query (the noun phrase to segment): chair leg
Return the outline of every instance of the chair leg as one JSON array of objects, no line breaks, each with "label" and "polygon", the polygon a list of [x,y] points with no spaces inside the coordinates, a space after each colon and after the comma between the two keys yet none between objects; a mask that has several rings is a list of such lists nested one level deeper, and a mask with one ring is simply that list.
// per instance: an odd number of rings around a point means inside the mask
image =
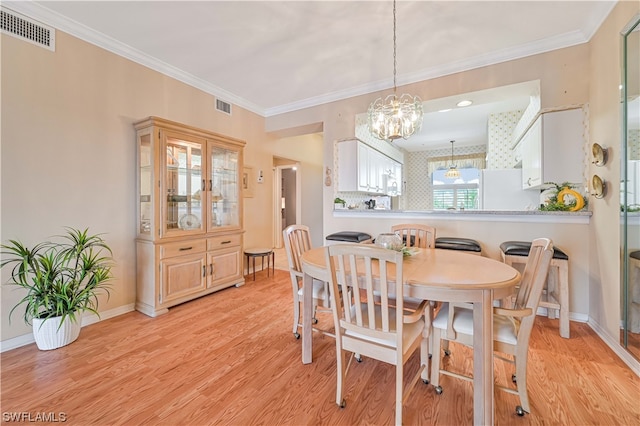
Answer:
[{"label": "chair leg", "polygon": [[293,305],[293,333],[296,338],[300,337],[299,336],[298,331],[298,326],[300,323],[300,305],[301,301],[297,300],[294,300]]},{"label": "chair leg", "polygon": [[528,413],[530,412],[530,408],[529,403],[527,389],[527,353],[525,349],[521,351],[517,351],[516,355],[514,355],[515,361],[517,386],[518,394],[520,399],[520,403],[523,410]]},{"label": "chair leg", "polygon": [[[338,344],[337,346],[337,372],[336,376],[337,380],[336,397],[336,404],[343,408],[345,407],[346,403],[343,394],[345,374],[345,357],[344,352]],[[340,337],[336,336],[336,341]]]},{"label": "chair leg", "polygon": [[439,385],[440,363],[441,355],[441,334],[439,329],[432,329],[433,343],[432,349],[431,368],[431,383],[436,389]]},{"label": "chair leg", "polygon": [[432,346],[430,345],[430,341],[433,337],[431,332],[425,327],[425,329],[423,333],[423,337],[421,343],[420,353],[420,357],[421,365],[426,367],[421,371],[421,378],[425,384],[429,383],[430,368],[429,357],[429,351]]},{"label": "chair leg", "polygon": [[402,360],[398,360],[398,364],[396,366],[396,390],[395,425],[402,426],[403,399],[403,364]]}]

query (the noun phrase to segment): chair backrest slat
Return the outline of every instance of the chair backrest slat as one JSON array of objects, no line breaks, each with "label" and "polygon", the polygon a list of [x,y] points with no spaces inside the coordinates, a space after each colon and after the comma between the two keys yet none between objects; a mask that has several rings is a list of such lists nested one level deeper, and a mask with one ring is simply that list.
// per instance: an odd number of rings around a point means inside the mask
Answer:
[{"label": "chair backrest slat", "polygon": [[[330,245],[325,248],[326,259],[330,272],[330,290],[332,301],[335,305],[334,314],[334,323],[346,330],[357,330],[357,332],[368,336],[389,339],[401,339],[396,331],[402,330],[403,317],[402,313],[403,297],[394,298],[394,303],[389,303],[389,294],[395,296],[397,287],[402,295],[402,253],[373,246],[346,244]],[[398,312],[393,324],[390,312],[394,305]],[[374,303],[375,299],[379,299],[379,306]]]},{"label": "chair backrest slat", "polygon": [[518,333],[518,339],[528,340],[531,331],[534,323],[538,306],[547,277],[553,255],[553,245],[550,239],[546,238],[538,238],[533,241],[531,247],[516,297],[514,303],[514,309],[519,309],[528,308],[532,310],[532,314],[522,318]]},{"label": "chair backrest slat", "polygon": [[302,225],[291,225],[283,230],[284,244],[290,270],[298,275],[302,274],[302,265],[301,258],[303,253],[311,249],[310,234],[309,227]]},{"label": "chair backrest slat", "polygon": [[392,226],[392,231],[402,237],[406,247],[431,248],[435,248],[436,231],[435,227],[418,224],[401,224]]}]

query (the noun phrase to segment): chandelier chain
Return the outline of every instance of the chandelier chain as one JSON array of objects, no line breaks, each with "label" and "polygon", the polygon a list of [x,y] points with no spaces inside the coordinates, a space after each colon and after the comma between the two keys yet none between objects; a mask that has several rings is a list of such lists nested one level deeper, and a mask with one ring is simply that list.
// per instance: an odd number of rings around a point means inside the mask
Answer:
[{"label": "chandelier chain", "polygon": [[394,96],[397,92],[396,76],[397,62],[397,52],[396,29],[396,1],[394,0],[393,5],[393,78]]},{"label": "chandelier chain", "polygon": [[407,139],[420,130],[422,124],[423,112],[422,102],[418,96],[412,96],[407,94],[397,95],[397,38],[396,34],[397,24],[397,19],[396,0],[393,3],[393,93],[385,98],[378,98],[370,105],[367,113],[368,121],[368,127],[371,135],[376,138],[390,142],[400,138]]}]

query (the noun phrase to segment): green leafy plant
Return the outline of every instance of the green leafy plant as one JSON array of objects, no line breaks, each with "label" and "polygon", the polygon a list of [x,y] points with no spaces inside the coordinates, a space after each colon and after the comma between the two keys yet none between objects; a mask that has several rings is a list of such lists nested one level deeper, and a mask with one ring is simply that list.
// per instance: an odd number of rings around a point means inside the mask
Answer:
[{"label": "green leafy plant", "polygon": [[[564,182],[560,184],[553,182],[545,182],[545,189],[541,192],[549,191],[551,192],[545,203],[540,205],[539,211],[575,211],[580,210],[586,207],[586,200],[577,191],[573,191],[575,186],[568,182]],[[564,199],[559,199],[558,195],[564,192],[568,192],[565,190],[570,190],[574,199],[565,203]]]},{"label": "green leafy plant", "polygon": [[10,311],[9,318],[17,307],[26,304],[23,320],[29,325],[34,318],[43,319],[62,317],[61,324],[67,317],[76,322],[76,314],[80,314],[84,311],[89,311],[99,316],[97,311],[99,294],[105,292],[109,298],[109,282],[112,278],[112,252],[100,235],[89,235],[88,229],[82,230],[67,228],[66,234],[58,236],[59,242],[49,241],[41,242],[30,248],[15,240],[10,240],[8,244],[2,246],[2,258],[0,268],[7,266],[12,267],[9,284],[24,288],[28,292]]},{"label": "green leafy plant", "polygon": [[346,203],[346,201],[338,197],[337,196],[334,200],[334,204],[342,204],[344,206]]}]

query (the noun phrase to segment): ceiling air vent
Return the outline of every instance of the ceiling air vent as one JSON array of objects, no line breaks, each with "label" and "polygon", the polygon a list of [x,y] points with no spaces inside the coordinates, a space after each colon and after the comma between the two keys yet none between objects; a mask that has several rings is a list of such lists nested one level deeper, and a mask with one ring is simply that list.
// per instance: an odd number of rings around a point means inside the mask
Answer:
[{"label": "ceiling air vent", "polygon": [[216,108],[217,110],[225,113],[231,115],[231,104],[227,102],[223,101],[219,99],[216,99]]},{"label": "ceiling air vent", "polygon": [[4,7],[0,8],[1,31],[6,34],[45,48],[55,52],[55,29]]}]

